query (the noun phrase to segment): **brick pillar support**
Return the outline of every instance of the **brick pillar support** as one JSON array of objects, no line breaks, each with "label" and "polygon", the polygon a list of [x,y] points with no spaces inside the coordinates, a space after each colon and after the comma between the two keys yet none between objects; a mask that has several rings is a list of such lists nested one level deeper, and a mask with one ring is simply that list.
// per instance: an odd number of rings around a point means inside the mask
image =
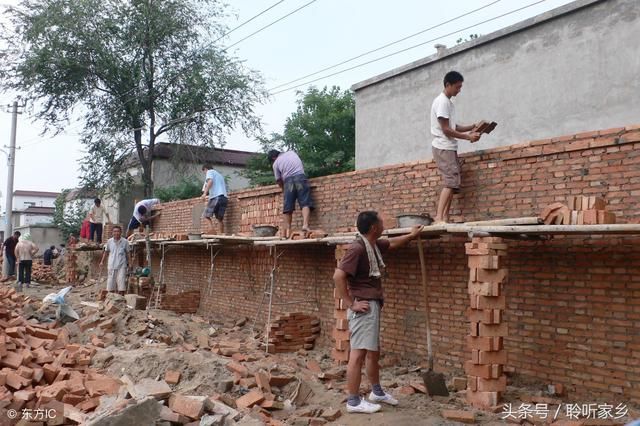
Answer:
[{"label": "brick pillar support", "polygon": [[470,333],[467,337],[467,343],[471,353],[471,359],[465,362],[465,371],[467,375],[467,401],[476,408],[488,408],[498,405],[502,394],[506,389],[506,377],[502,371],[507,361],[507,355],[503,345],[504,338],[507,334],[507,323],[502,321],[506,304],[503,288],[509,272],[506,267],[507,245],[501,238],[491,237],[483,238],[473,238],[471,243],[465,244],[470,274],[468,289],[470,300],[468,315],[470,322]]},{"label": "brick pillar support", "polygon": [[[335,325],[332,333],[332,337],[334,342],[334,346],[332,350],[332,357],[337,364],[343,364],[348,362],[350,349],[349,341],[350,337],[348,326],[347,313],[347,307],[343,299],[339,298],[337,293],[337,289],[334,288],[334,313]],[[349,245],[337,245],[335,251],[335,257],[338,265],[344,255],[348,246]]]}]

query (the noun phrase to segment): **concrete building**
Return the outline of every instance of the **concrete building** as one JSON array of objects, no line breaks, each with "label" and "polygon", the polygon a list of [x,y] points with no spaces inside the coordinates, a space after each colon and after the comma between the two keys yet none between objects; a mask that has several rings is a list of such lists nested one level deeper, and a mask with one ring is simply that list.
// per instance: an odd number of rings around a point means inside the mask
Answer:
[{"label": "concrete building", "polygon": [[443,75],[451,69],[461,72],[465,78],[463,90],[455,101],[459,123],[472,123],[484,119],[498,121],[498,128],[473,145],[463,140],[458,147],[461,153],[520,143],[527,140],[544,139],[560,134],[571,134],[594,128],[612,128],[639,121],[640,105],[633,94],[640,93],[640,58],[636,44],[640,37],[640,6],[637,0],[579,0],[511,26],[448,49],[440,48],[438,53],[353,85],[356,102],[356,168],[360,169],[431,158],[430,109],[432,101],[441,92]]},{"label": "concrete building", "polygon": [[55,201],[59,194],[55,192],[17,190],[15,190],[13,194],[13,203],[12,220],[13,228],[26,226],[43,223],[48,224],[53,223],[53,216],[55,208]]},{"label": "concrete building", "polygon": [[23,235],[30,234],[33,242],[38,246],[39,250],[36,256],[41,257],[46,249],[53,245],[58,246],[64,242],[62,233],[57,226],[51,223],[35,223],[37,224],[32,224],[15,227],[13,231],[18,231]]}]

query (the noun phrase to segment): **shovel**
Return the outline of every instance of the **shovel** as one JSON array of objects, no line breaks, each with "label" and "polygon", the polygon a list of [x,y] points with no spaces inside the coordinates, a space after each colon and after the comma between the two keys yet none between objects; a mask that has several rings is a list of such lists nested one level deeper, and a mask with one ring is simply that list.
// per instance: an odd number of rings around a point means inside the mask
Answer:
[{"label": "shovel", "polygon": [[444,375],[433,371],[433,353],[431,337],[430,314],[428,293],[426,275],[426,266],[424,256],[422,241],[420,237],[418,237],[418,248],[421,270],[422,283],[425,301],[425,311],[427,335],[428,368],[427,372],[423,373],[423,380],[428,393],[431,396],[437,395],[440,396],[450,396],[445,382]]}]

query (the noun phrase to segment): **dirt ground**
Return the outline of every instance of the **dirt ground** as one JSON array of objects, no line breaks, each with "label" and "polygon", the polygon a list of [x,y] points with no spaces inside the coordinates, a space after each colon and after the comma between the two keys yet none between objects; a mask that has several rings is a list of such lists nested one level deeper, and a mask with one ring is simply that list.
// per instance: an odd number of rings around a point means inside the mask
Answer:
[{"label": "dirt ground", "polygon": [[[181,381],[172,387],[174,392],[190,395],[228,394],[234,400],[250,390],[234,382],[234,375],[226,366],[233,359],[217,352],[231,346],[249,358],[242,363],[251,371],[264,370],[273,374],[296,377],[296,381],[272,391],[278,400],[285,401],[285,409],[271,412],[274,418],[293,425],[297,419],[312,417],[314,412],[336,408],[342,410],[342,416],[330,424],[351,426],[387,425],[391,426],[442,425],[461,424],[442,417],[442,410],[464,410],[476,412],[476,424],[504,424],[503,413],[493,413],[474,410],[466,404],[463,391],[453,391],[449,397],[430,397],[424,393],[400,394],[411,383],[422,383],[418,366],[400,361],[382,370],[381,385],[400,400],[398,407],[384,406],[381,412],[370,415],[350,415],[345,412],[345,367],[336,367],[325,348],[288,354],[266,355],[259,345],[260,334],[251,330],[251,321],[228,322],[205,319],[191,314],[178,315],[172,312],[156,310],[134,310],[125,308],[115,314],[113,331],[100,336],[108,344],[94,356],[92,366],[116,378],[126,375],[134,382],[144,378],[161,379],[168,369],[181,372]],[[544,384],[528,383],[511,376],[510,383],[519,386],[509,386],[504,400],[516,407],[530,400],[524,396],[549,398],[549,410],[552,416],[559,403],[592,403],[600,401],[575,401],[547,395]],[[101,305],[84,306],[81,302],[95,302],[95,296],[104,283],[89,279],[82,285],[75,287],[67,297],[67,301],[81,316],[100,315],[107,317]],[[288,407],[286,401],[291,398],[297,382],[305,382],[314,393],[300,408]],[[59,291],[64,286],[36,285],[23,292],[37,302],[50,293]],[[627,403],[628,415],[615,421],[589,421],[586,425],[623,424],[640,416],[640,406]],[[316,361],[324,372],[331,372],[340,377],[323,381],[308,366],[309,361]],[[553,422],[538,418],[511,420],[521,424],[548,424]],[[86,343],[89,339],[89,331],[75,337],[78,343]],[[203,339],[211,344],[210,348],[197,348],[198,339]],[[363,387],[369,392],[367,381],[363,379]],[[54,310],[45,310],[44,314],[53,315]]]}]

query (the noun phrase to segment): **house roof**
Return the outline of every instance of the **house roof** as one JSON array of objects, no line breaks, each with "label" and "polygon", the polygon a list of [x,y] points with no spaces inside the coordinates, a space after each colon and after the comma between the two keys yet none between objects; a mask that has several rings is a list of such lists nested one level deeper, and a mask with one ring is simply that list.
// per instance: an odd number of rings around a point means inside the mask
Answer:
[{"label": "house roof", "polygon": [[95,191],[89,190],[82,188],[75,188],[68,192],[65,198],[65,201],[79,200],[86,199],[93,199],[97,197],[97,193]]},{"label": "house roof", "polygon": [[246,167],[248,160],[256,156],[260,155],[260,153],[200,146],[181,144],[157,143],[154,149],[154,158],[170,159],[178,156],[180,160],[195,163],[208,163],[224,165],[231,165],[235,166]]},{"label": "house roof", "polygon": [[55,207],[45,207],[35,206],[31,206],[26,209],[17,211],[13,211],[14,214],[34,214],[49,215],[53,215],[55,211]]},{"label": "house roof", "polygon": [[60,193],[56,192],[37,191],[23,190],[15,190],[13,193],[14,196],[23,196],[38,197],[57,198]]}]

